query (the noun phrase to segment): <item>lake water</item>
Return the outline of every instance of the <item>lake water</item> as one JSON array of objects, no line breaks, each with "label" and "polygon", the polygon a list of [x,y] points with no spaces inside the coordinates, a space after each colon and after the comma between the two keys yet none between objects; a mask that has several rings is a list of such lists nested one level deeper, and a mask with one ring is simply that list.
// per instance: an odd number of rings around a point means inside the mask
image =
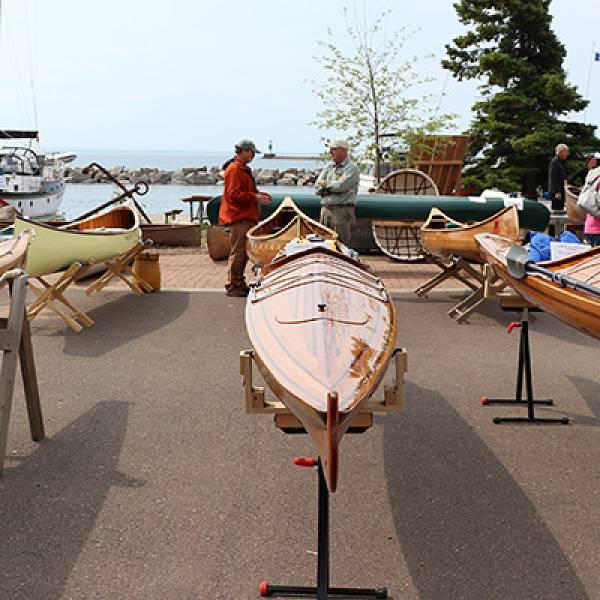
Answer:
[{"label": "lake water", "polygon": [[[215,151],[211,152],[169,152],[145,151],[80,150],[71,165],[81,167],[95,161],[108,168],[119,166],[130,168],[139,168],[146,167],[172,171],[183,167],[220,166],[231,157],[233,153]],[[217,195],[222,193],[222,186],[169,185],[151,185],[148,194],[137,198],[148,215],[157,215],[171,209],[182,208],[187,212],[187,205],[180,201],[182,197],[196,194],[203,195]],[[107,201],[121,191],[113,184],[68,184],[59,211],[65,218],[72,219]],[[322,161],[288,160],[278,160],[264,159],[257,156],[249,165],[255,169],[261,168],[282,169],[293,167],[313,170],[324,167]],[[260,189],[272,193],[312,193],[313,187],[260,186]],[[286,152],[281,151],[280,155],[310,155],[310,152]],[[189,219],[189,213],[183,213]]]},{"label": "lake water", "polygon": [[[123,166],[129,168],[140,168],[144,167],[157,168],[164,170],[174,170],[185,167],[198,167],[205,166],[209,168],[215,166],[220,168],[224,162],[233,156],[233,152],[169,152],[147,151],[82,150],[77,152],[77,157],[71,165],[81,167],[94,161],[108,168],[116,166]],[[265,159],[258,155],[249,165],[255,169],[262,168],[282,170],[291,167],[308,169],[312,170],[322,168],[324,162],[311,160],[307,161],[298,159],[290,160]],[[306,156],[314,154],[309,152],[283,152],[279,155]]]},{"label": "lake water", "polygon": [[[168,210],[179,208],[184,210],[183,216],[189,220],[188,205],[181,201],[182,197],[196,194],[201,195],[220,195],[224,187],[218,186],[171,185],[156,185],[150,186],[148,194],[135,197],[148,215],[157,215]],[[113,184],[67,184],[64,196],[58,212],[67,219],[72,219],[109,200],[121,191]],[[295,193],[310,194],[314,191],[312,187],[260,186],[260,189],[272,194],[291,194]],[[132,186],[126,185],[127,189]]]}]

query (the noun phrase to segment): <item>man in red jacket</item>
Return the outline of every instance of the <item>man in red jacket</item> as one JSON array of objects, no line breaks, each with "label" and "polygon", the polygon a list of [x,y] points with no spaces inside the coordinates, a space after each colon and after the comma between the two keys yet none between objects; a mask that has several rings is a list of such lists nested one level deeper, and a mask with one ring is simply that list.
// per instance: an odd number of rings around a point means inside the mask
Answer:
[{"label": "man in red jacket", "polygon": [[259,205],[271,201],[270,195],[258,191],[252,172],[248,165],[259,152],[253,142],[247,139],[242,139],[235,147],[235,157],[226,168],[224,176],[224,187],[219,214],[219,224],[230,227],[231,247],[228,264],[228,281],[225,287],[228,296],[241,297],[247,296],[249,290],[246,284],[244,273],[248,258],[246,251],[246,232],[259,221]]}]

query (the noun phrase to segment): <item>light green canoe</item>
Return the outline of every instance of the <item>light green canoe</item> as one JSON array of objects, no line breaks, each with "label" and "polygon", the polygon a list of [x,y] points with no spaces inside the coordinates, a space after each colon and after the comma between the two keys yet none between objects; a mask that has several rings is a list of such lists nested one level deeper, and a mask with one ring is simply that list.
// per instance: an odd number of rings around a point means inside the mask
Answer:
[{"label": "light green canoe", "polygon": [[14,228],[14,235],[17,236],[26,229],[33,229],[35,236],[28,248],[25,269],[30,276],[34,277],[59,271],[69,266],[74,262],[87,263],[95,263],[104,261],[128,251],[140,241],[141,235],[139,216],[133,205],[129,202],[84,220],[57,227],[25,219],[16,218]]}]

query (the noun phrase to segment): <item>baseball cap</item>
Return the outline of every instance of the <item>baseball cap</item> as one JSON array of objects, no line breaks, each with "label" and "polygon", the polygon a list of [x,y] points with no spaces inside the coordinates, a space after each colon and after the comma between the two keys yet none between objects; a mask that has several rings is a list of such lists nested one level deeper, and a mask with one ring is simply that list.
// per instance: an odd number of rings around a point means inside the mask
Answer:
[{"label": "baseball cap", "polygon": [[330,140],[329,144],[329,148],[331,149],[338,148],[342,148],[346,150],[350,149],[348,144],[345,140],[339,139],[333,139],[335,140]]},{"label": "baseball cap", "polygon": [[252,141],[248,139],[241,139],[235,146],[236,149],[248,149],[252,150],[255,154],[261,153],[261,151],[256,148],[256,146],[253,141]]}]

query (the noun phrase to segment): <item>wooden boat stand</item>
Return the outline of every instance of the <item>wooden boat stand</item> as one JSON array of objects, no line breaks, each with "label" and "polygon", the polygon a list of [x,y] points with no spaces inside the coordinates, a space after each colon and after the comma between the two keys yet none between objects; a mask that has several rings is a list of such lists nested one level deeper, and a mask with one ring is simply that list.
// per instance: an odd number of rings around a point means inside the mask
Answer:
[{"label": "wooden boat stand", "polygon": [[[500,305],[505,310],[521,311],[521,317],[520,322],[513,322],[506,328],[509,334],[516,328],[520,328],[520,338],[515,399],[507,399],[489,398],[485,396],[480,399],[480,403],[484,406],[495,404],[504,404],[521,406],[526,405],[528,410],[527,417],[494,417],[492,422],[496,424],[507,423],[548,424],[569,424],[569,417],[554,418],[546,417],[535,417],[535,404],[542,405],[553,405],[553,399],[534,399],[533,390],[530,347],[529,340],[529,326],[528,315],[529,311],[541,312],[541,310],[518,296],[514,296]],[[523,388],[523,378],[525,379],[527,397],[524,401],[522,396]]]},{"label": "wooden boat stand", "polygon": [[86,295],[90,295],[94,292],[100,292],[113,278],[117,277],[127,284],[133,293],[137,295],[143,295],[144,291],[149,292],[153,291],[153,287],[147,282],[132,273],[131,268],[136,256],[153,244],[150,240],[139,242],[127,252],[106,261],[106,272],[84,290]]},{"label": "wooden boat stand", "polygon": [[29,326],[25,313],[25,305],[27,286],[27,276],[23,270],[13,270],[6,273],[0,277],[0,286],[8,285],[11,298],[8,318],[0,318],[0,350],[3,354],[2,365],[0,372],[0,475],[2,472],[6,450],[17,362],[20,362],[25,398],[29,421],[31,436],[34,441],[40,441],[45,437],[45,433],[41,408]]},{"label": "wooden boat stand", "polygon": [[[29,280],[29,289],[38,297],[27,307],[27,317],[30,322],[46,307],[60,316],[73,331],[78,333],[85,327],[90,327],[95,323],[87,314],[72,304],[64,295],[65,290],[75,281],[83,277],[90,269],[94,267],[96,263],[86,263],[74,262],[64,271],[54,283],[48,282],[42,275],[35,278],[43,287],[36,286]],[[106,266],[106,272],[84,290],[87,296],[95,291],[100,292],[114,277],[118,277],[127,284],[136,295],[143,295],[143,290],[152,291],[150,284],[131,273],[131,265],[136,256],[148,246],[151,242],[139,242],[130,250],[104,262]],[[70,315],[57,305],[58,302],[70,310]]]},{"label": "wooden boat stand", "polygon": [[479,286],[456,305],[447,312],[451,318],[455,318],[457,322],[461,323],[466,320],[471,313],[475,310],[484,302],[490,298],[501,296],[502,291],[508,286],[495,272],[490,264],[484,263],[481,273],[473,268],[474,277],[479,284]]},{"label": "wooden boat stand", "polygon": [[[342,588],[330,587],[329,508],[329,493],[320,460],[312,457],[299,457],[293,460],[295,465],[303,467],[316,467],[318,475],[318,542],[316,586],[292,586],[274,585],[265,580],[259,583],[259,594],[263,597],[305,597],[326,600],[333,597],[388,598],[387,588]],[[240,352],[240,371],[243,377],[245,391],[246,409],[247,414],[273,414],[276,427],[289,434],[306,433],[302,425],[294,415],[290,413],[283,403],[266,401],[264,388],[252,387],[252,372],[253,350]],[[347,433],[362,433],[371,427],[373,420],[373,412],[389,412],[402,410],[404,406],[404,376],[407,365],[406,349],[396,348],[392,356],[395,361],[396,377],[394,386],[385,386],[383,402],[368,401],[353,422]]]},{"label": "wooden boat stand", "polygon": [[427,262],[432,263],[439,267],[442,272],[436,275],[422,285],[415,289],[415,294],[420,297],[425,295],[444,281],[452,277],[456,279],[474,291],[478,289],[477,285],[473,280],[481,282],[481,272],[475,268],[468,262],[461,257],[451,256],[449,262],[437,257],[429,255]]}]

